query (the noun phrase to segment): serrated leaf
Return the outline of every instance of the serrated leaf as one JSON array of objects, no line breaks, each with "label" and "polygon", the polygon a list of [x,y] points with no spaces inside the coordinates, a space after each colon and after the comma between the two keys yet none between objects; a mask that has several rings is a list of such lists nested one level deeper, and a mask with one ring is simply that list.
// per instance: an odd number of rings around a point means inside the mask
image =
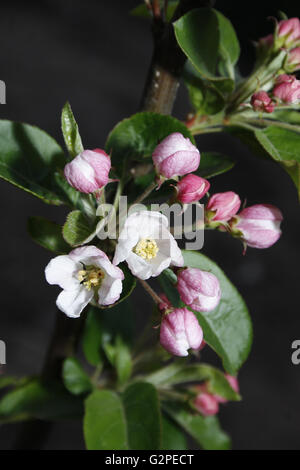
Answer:
[{"label": "serrated leaf", "polygon": [[96,228],[96,223],[91,227],[90,222],[80,210],[76,210],[69,213],[67,217],[66,221],[63,227],[63,237],[66,242],[70,245],[75,247],[83,244],[89,240],[89,238]]},{"label": "serrated leaf", "polygon": [[212,311],[208,312],[194,312],[198,319],[204,333],[204,339],[217,353],[222,359],[225,370],[230,374],[235,375],[248,356],[252,342],[252,326],[247,307],[244,301],[236,289],[223,272],[214,262],[202,254],[183,250],[185,266],[196,268],[212,272],[218,278],[221,288],[221,299],[218,306]]},{"label": "serrated leaf", "polygon": [[212,416],[204,417],[198,414],[193,414],[183,405],[179,403],[167,403],[163,407],[167,414],[198,442],[204,450],[228,450],[231,446],[231,442],[229,436],[221,429],[217,416]]},{"label": "serrated leaf", "polygon": [[[234,76],[233,68],[239,56],[239,44],[234,30],[229,20],[223,16],[220,12],[210,8],[193,9],[174,23],[175,34],[178,43],[181,48],[193,65],[204,78],[215,81],[214,83],[223,94],[232,91],[234,84],[233,80]],[[221,57],[224,62],[230,78],[217,76],[217,71],[218,59]]]},{"label": "serrated leaf", "polygon": [[162,418],[162,443],[161,450],[186,450],[188,449],[185,435],[178,426],[171,420],[164,415]]},{"label": "serrated leaf", "polygon": [[74,395],[80,395],[88,392],[92,390],[92,385],[89,377],[83,369],[79,361],[75,358],[66,358],[63,364],[62,376],[64,384],[68,391]]},{"label": "serrated leaf", "polygon": [[56,194],[56,187],[53,175],[56,170],[63,168],[66,162],[63,150],[52,137],[45,132],[36,127],[26,124],[3,120],[0,120],[0,177],[18,187],[41,199],[48,204],[60,205],[65,201]]},{"label": "serrated leaf", "polygon": [[61,121],[63,135],[65,143],[69,153],[72,158],[78,155],[84,150],[79,132],[78,126],[75,119],[69,102],[66,102],[62,110]]},{"label": "serrated leaf", "polygon": [[222,154],[214,152],[205,152],[201,154],[201,161],[198,170],[194,173],[204,178],[210,178],[218,175],[228,171],[233,168],[236,162],[232,158]]},{"label": "serrated leaf", "polygon": [[194,139],[190,132],[184,124],[173,117],[151,112],[142,112],[134,115],[129,118],[125,119],[115,126],[109,135],[106,144],[106,152],[112,156],[112,164],[120,174],[123,164],[127,160],[141,160],[151,156],[158,143],[170,134],[174,132],[180,132],[194,143]]},{"label": "serrated leaf", "polygon": [[128,387],[121,396],[110,390],[95,390],[87,399],[85,403],[84,432],[85,439],[88,450],[159,450],[161,443],[161,419],[158,398],[156,389],[150,384],[142,383],[136,383]]},{"label": "serrated leaf", "polygon": [[62,233],[62,227],[59,225],[42,217],[29,217],[27,225],[28,232],[33,240],[44,248],[58,254],[64,254],[69,252],[70,248],[63,238]]},{"label": "serrated leaf", "polygon": [[83,410],[81,400],[71,395],[59,384],[54,384],[47,386],[36,379],[32,379],[10,391],[0,400],[0,422],[6,422],[31,419],[33,418],[40,419],[51,420],[69,418],[81,416]]}]

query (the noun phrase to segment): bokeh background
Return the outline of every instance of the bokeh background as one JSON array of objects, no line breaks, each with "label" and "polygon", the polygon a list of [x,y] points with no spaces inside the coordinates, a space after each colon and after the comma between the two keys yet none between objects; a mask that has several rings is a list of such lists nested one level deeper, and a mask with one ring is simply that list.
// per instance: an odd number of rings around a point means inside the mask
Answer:
[{"label": "bokeh background", "polygon": [[[117,122],[137,111],[152,51],[150,28],[146,21],[129,16],[129,10],[138,4],[138,0],[88,0],[47,0],[33,1],[2,0],[0,8],[0,78],[7,83],[7,105],[0,105],[0,117],[37,125],[63,143],[60,128],[60,111],[66,100],[70,101],[79,124],[83,142],[87,148],[103,147],[108,133]],[[250,204],[261,202],[276,204],[284,213],[283,236],[273,248],[261,251],[250,249],[243,258],[240,243],[220,233],[207,233],[203,252],[218,262],[238,288],[248,304],[254,324],[254,341],[252,351],[239,376],[243,401],[223,406],[220,415],[223,427],[232,435],[234,449],[300,449],[300,368],[291,363],[291,342],[300,338],[299,285],[299,262],[300,217],[296,191],[288,175],[274,163],[256,158],[246,147],[227,135],[205,136],[198,139],[199,149],[221,151],[235,157],[239,162],[232,171],[212,180],[213,191],[235,190]],[[66,214],[65,209],[48,206],[1,180],[0,186],[1,227],[0,314],[0,338],[7,343],[7,366],[2,373],[23,375],[38,373],[42,365],[48,341],[54,324],[56,289],[45,284],[43,269],[52,255],[33,243],[26,232],[26,220],[29,215],[41,215],[62,223]],[[242,47],[240,66],[243,73],[249,72],[255,55],[251,41],[272,32],[272,23],[268,18],[283,9],[289,16],[299,16],[300,10],[293,1],[243,2],[219,0],[215,6],[230,18],[237,31]],[[81,425],[64,422],[53,426],[43,449],[79,449],[84,448]],[[15,444],[20,424],[0,425],[0,449],[11,449]],[[175,108],[175,115],[183,119],[189,108],[185,90],[181,86]],[[137,291],[137,309],[145,312],[145,301],[150,304],[141,291]]]}]

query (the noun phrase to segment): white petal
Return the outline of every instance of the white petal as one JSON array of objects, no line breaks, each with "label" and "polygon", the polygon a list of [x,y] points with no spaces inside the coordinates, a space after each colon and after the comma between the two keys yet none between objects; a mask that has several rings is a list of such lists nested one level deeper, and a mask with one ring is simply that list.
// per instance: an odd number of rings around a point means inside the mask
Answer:
[{"label": "white petal", "polygon": [[166,256],[161,252],[159,251],[156,256],[156,257],[152,259],[149,263],[151,265],[152,275],[154,277],[160,275],[162,271],[163,271],[169,267],[171,262],[171,258]]},{"label": "white petal", "polygon": [[98,258],[94,264],[104,270],[106,274],[112,278],[117,279],[123,280],[124,278],[124,274],[122,270],[116,266],[111,263],[109,259],[100,259]]},{"label": "white petal", "polygon": [[55,284],[59,285],[62,289],[66,289],[70,290],[74,289],[79,285],[79,281],[76,277],[76,273],[80,267],[76,262],[67,255],[61,255],[54,258],[49,262],[45,269],[45,273],[46,279],[49,284]]},{"label": "white petal", "polygon": [[106,254],[102,251],[96,247],[92,245],[88,246],[83,246],[75,249],[70,252],[69,255],[72,259],[78,263],[81,262],[85,263],[87,265],[92,264],[93,266],[96,257],[97,258],[101,258],[108,259]]},{"label": "white petal", "polygon": [[68,316],[75,318],[79,317],[81,313],[85,306],[89,303],[92,298],[94,293],[93,290],[88,291],[85,287],[81,286],[77,289],[69,291],[64,289],[59,295],[56,302],[57,307]]},{"label": "white petal", "polygon": [[98,291],[98,297],[99,295],[98,303],[101,305],[110,305],[116,302],[119,298],[122,291],[122,283],[121,279],[116,279],[109,276],[106,276],[103,281],[99,290]]},{"label": "white petal", "polygon": [[141,279],[145,280],[151,277],[152,275],[152,268],[151,263],[148,262],[139,256],[132,252],[131,253],[130,255],[127,259],[128,266],[132,273],[132,274]]},{"label": "white petal", "polygon": [[118,243],[116,249],[113,261],[113,264],[116,265],[125,260],[132,253],[132,249],[136,246],[140,238],[138,232],[135,230],[125,226],[120,235]]}]

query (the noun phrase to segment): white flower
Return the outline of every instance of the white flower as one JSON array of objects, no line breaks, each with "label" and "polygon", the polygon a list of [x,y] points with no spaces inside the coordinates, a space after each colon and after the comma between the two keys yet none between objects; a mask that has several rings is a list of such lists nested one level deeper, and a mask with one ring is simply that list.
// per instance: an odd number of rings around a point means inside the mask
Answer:
[{"label": "white flower", "polygon": [[58,308],[69,317],[78,317],[86,305],[94,298],[99,304],[104,306],[112,304],[118,300],[122,291],[122,281],[124,277],[122,270],[113,265],[108,258],[105,253],[94,246],[84,246],[73,250],[67,255],[58,256],[52,259],[45,269],[45,273],[46,279],[49,284],[58,284],[63,290],[59,295],[56,302]]},{"label": "white flower", "polygon": [[141,211],[132,214],[126,219],[123,230],[121,232],[113,261],[116,265],[125,260],[128,264],[129,268],[134,275],[144,280],[153,277],[157,276],[171,264],[177,266],[183,266],[184,262],[181,252],[175,240],[168,229],[168,219],[159,212],[151,211]]}]

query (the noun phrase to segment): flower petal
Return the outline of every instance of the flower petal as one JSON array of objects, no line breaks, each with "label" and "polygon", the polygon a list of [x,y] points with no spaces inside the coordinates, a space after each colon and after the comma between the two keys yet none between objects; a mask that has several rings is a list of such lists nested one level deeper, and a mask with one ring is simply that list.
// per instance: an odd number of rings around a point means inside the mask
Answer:
[{"label": "flower petal", "polygon": [[80,286],[79,288],[71,291],[67,290],[62,291],[57,298],[56,304],[59,309],[69,317],[75,318],[79,317],[82,311],[85,307],[91,300],[94,294],[93,290],[88,290],[84,287]]},{"label": "flower petal", "polygon": [[52,285],[57,284],[63,289],[73,290],[80,284],[76,277],[76,272],[80,269],[80,265],[68,255],[62,255],[54,258],[49,262],[45,269],[45,276],[48,283]]}]

